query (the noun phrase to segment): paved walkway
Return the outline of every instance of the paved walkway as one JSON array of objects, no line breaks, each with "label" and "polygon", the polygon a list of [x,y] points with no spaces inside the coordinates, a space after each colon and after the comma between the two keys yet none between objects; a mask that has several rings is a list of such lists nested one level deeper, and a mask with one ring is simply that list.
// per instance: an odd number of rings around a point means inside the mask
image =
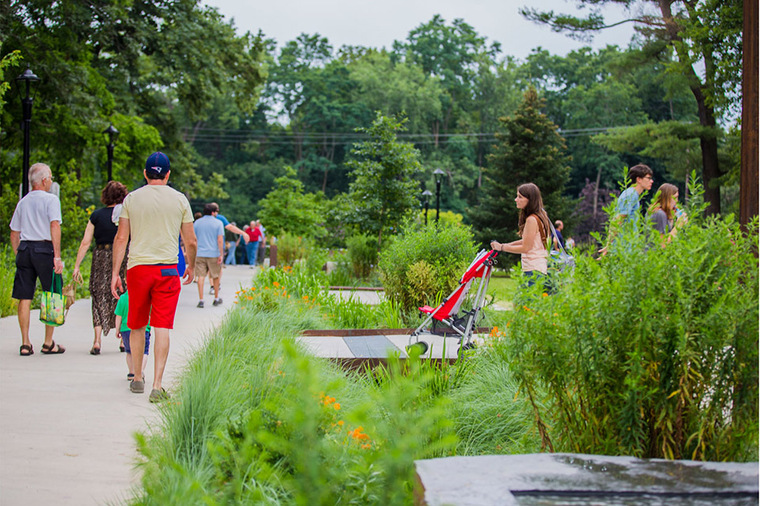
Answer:
[{"label": "paved walkway", "polygon": [[[95,505],[123,503],[130,495],[130,488],[140,482],[134,467],[137,456],[133,433],[145,430],[158,419],[157,409],[147,400],[153,376],[152,353],[146,369],[146,393],[142,395],[131,394],[128,388],[125,354],[120,352],[113,331],[103,338],[103,353],[97,357],[89,355],[93,337],[90,300],[78,300],[70,310],[66,324],[55,331],[54,340],[68,349],[63,355],[44,355],[40,353],[44,332],[43,325],[37,320],[38,312],[32,311],[31,339],[36,353],[30,357],[20,357],[18,351],[21,341],[16,317],[0,318],[0,506]],[[218,325],[227,310],[233,306],[234,295],[240,285],[249,286],[254,272],[247,266],[230,266],[224,270],[222,281],[223,305],[213,308],[211,296],[205,295],[206,309],[197,309],[197,286],[193,284],[183,287],[171,343],[171,349],[164,379],[165,385],[170,392],[190,354],[202,344],[209,330]]]}]

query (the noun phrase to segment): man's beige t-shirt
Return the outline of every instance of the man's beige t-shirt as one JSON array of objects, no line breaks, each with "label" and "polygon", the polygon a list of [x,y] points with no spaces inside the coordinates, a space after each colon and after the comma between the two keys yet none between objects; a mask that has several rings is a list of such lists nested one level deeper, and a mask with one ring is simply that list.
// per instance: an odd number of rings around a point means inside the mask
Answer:
[{"label": "man's beige t-shirt", "polygon": [[181,193],[166,185],[146,185],[128,194],[125,198],[120,216],[129,220],[130,228],[130,238],[128,260],[128,269],[139,265],[176,264],[178,260],[180,228],[183,223],[193,223],[193,218],[191,208],[187,198]]}]

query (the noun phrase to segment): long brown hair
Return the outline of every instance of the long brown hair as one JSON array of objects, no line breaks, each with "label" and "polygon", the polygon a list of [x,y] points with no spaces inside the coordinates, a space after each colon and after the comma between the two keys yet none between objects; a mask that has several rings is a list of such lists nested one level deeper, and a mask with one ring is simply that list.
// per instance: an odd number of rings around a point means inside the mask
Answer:
[{"label": "long brown hair", "polygon": [[526,183],[519,186],[517,189],[518,194],[528,199],[528,203],[524,208],[520,210],[518,223],[519,227],[519,235],[522,237],[526,221],[529,216],[535,215],[538,220],[541,239],[542,243],[546,243],[550,226],[548,217],[543,207],[543,203],[540,190],[534,183]]},{"label": "long brown hair", "polygon": [[654,203],[652,207],[652,213],[658,209],[662,209],[665,213],[669,221],[673,219],[675,212],[676,205],[672,197],[679,192],[678,188],[674,185],[667,183],[663,183],[657,191],[658,198]]}]

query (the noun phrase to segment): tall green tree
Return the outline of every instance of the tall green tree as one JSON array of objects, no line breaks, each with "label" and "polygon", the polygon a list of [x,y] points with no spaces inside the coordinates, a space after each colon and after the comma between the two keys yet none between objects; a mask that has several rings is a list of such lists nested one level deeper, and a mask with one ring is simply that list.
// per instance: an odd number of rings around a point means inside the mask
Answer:
[{"label": "tall green tree", "polygon": [[[707,213],[719,213],[721,208],[719,179],[723,172],[719,164],[718,148],[720,132],[717,123],[722,111],[732,108],[738,98],[737,90],[741,89],[742,25],[742,0],[709,0],[699,1],[677,0],[580,0],[578,3],[594,7],[591,14],[583,18],[525,8],[520,13],[536,22],[550,24],[555,31],[564,31],[576,36],[591,37],[593,33],[608,27],[598,7],[603,4],[622,3],[631,10],[640,13],[627,20],[634,23],[637,31],[644,37],[646,51],[654,57],[665,56],[667,69],[684,76],[697,104],[699,123],[703,128],[699,136],[702,155],[702,176],[705,186],[705,199],[709,204]],[[705,68],[703,74],[696,70],[699,63]]]},{"label": "tall green tree", "polygon": [[352,219],[363,231],[378,234],[378,244],[382,245],[382,235],[399,226],[405,217],[418,208],[417,194],[419,190],[418,184],[414,179],[415,174],[420,171],[419,153],[411,143],[400,142],[397,138],[397,133],[403,130],[404,120],[385,116],[378,112],[374,121],[369,128],[360,129],[370,137],[365,141],[357,144],[351,152],[352,157],[347,164],[352,170],[351,175],[354,179],[350,186],[350,197],[354,206]]},{"label": "tall green tree", "polygon": [[545,102],[538,95],[536,89],[531,87],[524,95],[523,101],[513,115],[502,119],[503,130],[498,137],[500,142],[489,157],[478,204],[469,215],[478,240],[484,244],[491,240],[508,241],[517,239],[518,213],[514,201],[516,189],[520,184],[531,182],[537,185],[541,191],[545,209],[552,220],[564,218],[570,208],[568,200],[563,195],[570,171],[564,140],[557,131],[557,127],[541,110]]},{"label": "tall green tree", "polygon": [[284,176],[277,178],[274,183],[274,189],[268,193],[266,197],[259,202],[260,209],[259,217],[266,228],[269,234],[276,236],[286,233],[313,238],[323,237],[324,229],[320,224],[322,220],[322,211],[324,204],[324,199],[322,194],[305,193],[302,182],[297,179],[295,169],[286,166]]},{"label": "tall green tree", "polygon": [[380,111],[387,116],[403,115],[409,119],[405,124],[407,135],[426,134],[432,130],[434,124],[442,119],[442,96],[445,92],[439,79],[429,77],[419,65],[406,62],[394,62],[390,54],[385,51],[369,50],[359,57],[352,60],[348,65],[352,82],[356,84],[353,96],[355,100],[364,102],[371,111]]},{"label": "tall green tree", "polygon": [[[84,183],[79,202],[96,201],[106,157],[105,142],[102,132],[111,121],[122,132],[115,150],[114,177],[133,187],[141,180],[139,160],[160,147],[170,153],[175,171],[173,182],[190,195],[213,192],[219,184],[203,181],[195,170],[201,161],[188,142],[195,124],[208,116],[217,98],[224,96],[244,111],[253,111],[264,76],[262,62],[263,47],[258,38],[250,35],[237,36],[233,27],[214,9],[203,6],[199,0],[184,0],[76,2],[51,2],[42,0],[4,2],[0,8],[1,56],[18,49],[40,79],[34,109],[32,149],[33,159],[48,161],[55,174],[72,167],[77,180]],[[9,154],[0,159],[0,174],[3,180],[19,181],[21,134],[14,125],[21,116],[18,101],[13,99],[3,108],[2,129],[9,133],[3,140],[3,149]]]},{"label": "tall green tree", "polygon": [[496,56],[501,51],[499,43],[488,44],[486,38],[479,35],[474,28],[462,19],[455,19],[449,26],[441,16],[437,14],[427,23],[421,25],[410,32],[405,42],[395,41],[393,45],[393,55],[395,59],[419,65],[427,75],[438,78],[447,92],[442,103],[443,117],[441,122],[434,125],[433,134],[446,133],[456,127],[463,109],[470,101],[473,94],[473,84],[476,80],[480,65],[492,65]]}]

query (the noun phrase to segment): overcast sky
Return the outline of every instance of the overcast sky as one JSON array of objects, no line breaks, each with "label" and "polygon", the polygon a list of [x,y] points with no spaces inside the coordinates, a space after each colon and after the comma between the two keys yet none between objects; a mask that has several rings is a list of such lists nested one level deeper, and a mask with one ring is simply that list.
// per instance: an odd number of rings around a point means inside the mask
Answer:
[{"label": "overcast sky", "polygon": [[[319,34],[326,37],[336,50],[343,45],[357,45],[376,48],[385,47],[390,49],[394,40],[404,40],[412,29],[431,20],[435,14],[440,14],[448,23],[460,17],[490,42],[501,42],[503,55],[510,55],[523,59],[535,48],[540,46],[554,54],[562,55],[588,44],[596,49],[612,43],[626,48],[633,34],[633,25],[627,23],[597,35],[592,43],[582,43],[551,31],[548,27],[536,25],[519,15],[518,8],[527,5],[536,6],[543,10],[553,10],[558,13],[578,14],[575,2],[562,0],[543,0],[536,2],[525,0],[315,0],[203,0],[206,5],[217,7],[227,20],[234,19],[235,27],[242,33],[249,31],[255,34],[261,29],[267,37],[276,39],[279,45],[296,38],[300,33]],[[621,9],[606,8],[603,12],[608,22],[623,20],[625,12]]]}]

